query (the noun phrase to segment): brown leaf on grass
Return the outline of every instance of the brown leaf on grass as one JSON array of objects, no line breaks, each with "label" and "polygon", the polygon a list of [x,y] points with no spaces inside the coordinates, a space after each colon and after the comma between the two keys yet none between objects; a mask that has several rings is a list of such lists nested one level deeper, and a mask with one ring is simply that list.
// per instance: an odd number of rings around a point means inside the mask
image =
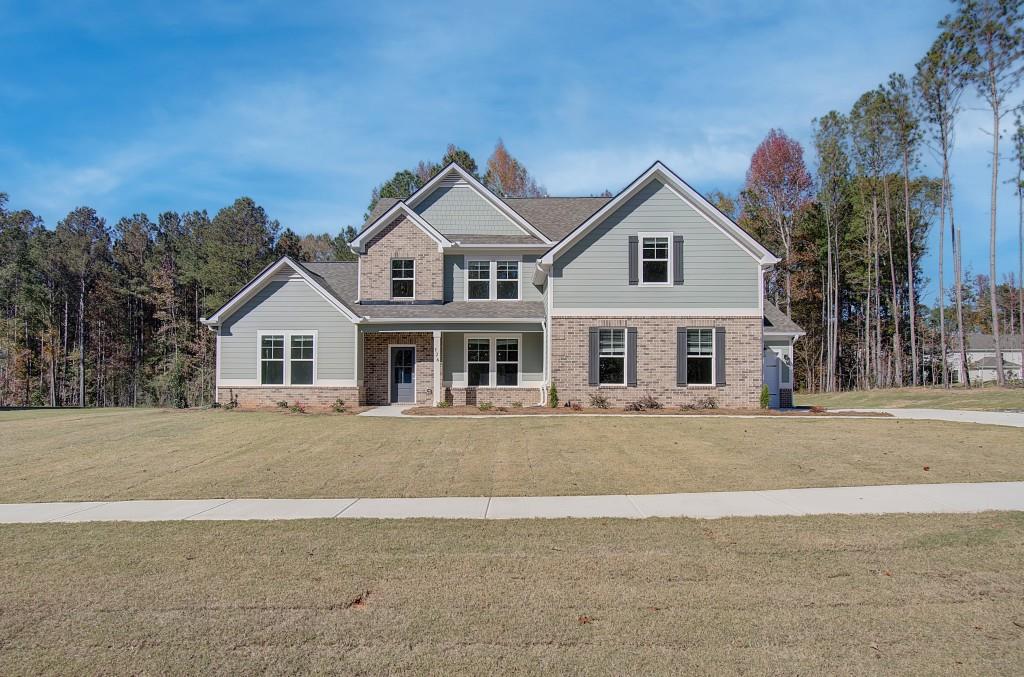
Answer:
[{"label": "brown leaf on grass", "polygon": [[590,624],[594,619],[593,617],[586,615],[580,615],[577,620],[580,625]]},{"label": "brown leaf on grass", "polygon": [[922,467],[924,471],[928,471],[930,470],[930,466],[926,466],[928,465]]},{"label": "brown leaf on grass", "polygon": [[371,593],[371,591],[367,590],[347,602],[344,606],[345,609],[354,608],[359,609],[364,608]]}]

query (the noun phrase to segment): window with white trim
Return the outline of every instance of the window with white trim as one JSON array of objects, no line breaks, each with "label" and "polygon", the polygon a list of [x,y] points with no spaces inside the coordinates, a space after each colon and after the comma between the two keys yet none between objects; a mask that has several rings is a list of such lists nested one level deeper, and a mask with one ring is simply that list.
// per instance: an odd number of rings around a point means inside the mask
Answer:
[{"label": "window with white trim", "polygon": [[467,265],[468,276],[467,285],[467,299],[474,300],[485,300],[491,298],[490,287],[490,269],[491,261],[482,260],[470,260]]},{"label": "window with white trim", "polygon": [[643,284],[669,284],[671,237],[667,235],[641,236],[640,243],[641,277],[639,281]]},{"label": "window with white trim", "polygon": [[495,338],[495,381],[497,386],[519,386],[519,340],[515,338]]},{"label": "window with white trim", "polygon": [[496,261],[496,274],[497,300],[517,300],[519,297],[519,261]]},{"label": "window with white trim", "polygon": [[687,329],[687,385],[713,385],[714,371],[714,328]]},{"label": "window with white trim", "polygon": [[600,385],[626,385],[626,328],[600,328],[599,333],[599,357],[598,361]]},{"label": "window with white trim", "polygon": [[472,386],[490,386],[490,338],[468,338],[467,343],[467,385]]},{"label": "window with white trim", "polygon": [[295,385],[312,385],[314,380],[314,335],[295,334],[290,336],[290,384]]},{"label": "window with white trim", "polygon": [[262,335],[260,342],[260,382],[264,385],[284,385],[284,347],[285,339],[284,335]]},{"label": "window with white trim", "polygon": [[397,299],[410,299],[414,298],[415,277],[415,263],[413,259],[393,259],[391,262],[391,297]]}]

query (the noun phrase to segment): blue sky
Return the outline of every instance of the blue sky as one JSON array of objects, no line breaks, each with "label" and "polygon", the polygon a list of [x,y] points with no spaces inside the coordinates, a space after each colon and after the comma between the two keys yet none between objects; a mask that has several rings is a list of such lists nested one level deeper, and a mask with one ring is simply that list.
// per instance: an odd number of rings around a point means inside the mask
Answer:
[{"label": "blue sky", "polygon": [[[753,150],[772,126],[807,143],[812,119],[834,109],[846,112],[857,97],[896,70],[909,74],[936,34],[935,23],[952,6],[943,1],[765,2],[531,3],[403,3],[236,2],[0,2],[0,190],[9,193],[12,207],[32,209],[52,226],[73,207],[88,203],[112,222],[136,212],[206,209],[212,213],[242,194],[252,196],[274,217],[298,232],[335,232],[345,224],[360,224],[372,186],[422,159],[437,159],[449,141],[465,146],[482,164],[499,136],[553,194],[582,195],[620,188],[658,158],[701,190],[738,190]],[[969,268],[986,270],[991,138],[980,130],[991,124],[983,111],[969,109],[961,119],[954,162],[956,200]],[[999,220],[1000,272],[1016,270],[1017,201],[1003,185]],[[925,264],[934,295],[934,254]],[[1001,165],[1009,179],[1010,158]]]}]

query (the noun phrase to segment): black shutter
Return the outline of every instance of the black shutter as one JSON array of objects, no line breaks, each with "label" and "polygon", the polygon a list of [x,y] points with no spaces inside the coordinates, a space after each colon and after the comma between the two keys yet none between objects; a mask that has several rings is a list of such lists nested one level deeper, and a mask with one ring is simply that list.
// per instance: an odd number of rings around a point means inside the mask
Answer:
[{"label": "black shutter", "polygon": [[638,285],[639,281],[638,260],[638,236],[628,236],[628,285]]},{"label": "black shutter", "polygon": [[684,327],[677,327],[677,344],[676,353],[677,363],[676,367],[677,375],[677,386],[687,386],[687,329]]},{"label": "black shutter", "polygon": [[673,285],[683,285],[684,279],[683,238],[680,236],[673,236]]},{"label": "black shutter", "polygon": [[627,338],[627,386],[637,386],[637,331],[636,327],[626,328]]},{"label": "black shutter", "polygon": [[726,385],[726,329],[723,327],[716,327],[714,334],[715,345],[714,349],[715,357],[715,381],[716,385],[721,386]]},{"label": "black shutter", "polygon": [[589,329],[588,372],[588,384],[596,387],[599,383],[599,329],[595,327]]}]

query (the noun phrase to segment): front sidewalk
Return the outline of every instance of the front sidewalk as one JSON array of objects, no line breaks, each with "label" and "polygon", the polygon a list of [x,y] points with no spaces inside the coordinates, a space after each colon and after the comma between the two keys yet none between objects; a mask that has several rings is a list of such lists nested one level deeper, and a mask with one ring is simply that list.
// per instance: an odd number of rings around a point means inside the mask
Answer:
[{"label": "front sidewalk", "polygon": [[131,501],[0,504],[0,523],[89,522],[97,521],[270,520],[321,518],[426,518],[459,519],[688,517],[709,519],[729,517],[836,514],[941,513],[968,513],[995,510],[1024,511],[1024,482],[991,482],[790,489],[776,490],[634,495],[523,497],[456,497],[406,498],[145,500]]}]

